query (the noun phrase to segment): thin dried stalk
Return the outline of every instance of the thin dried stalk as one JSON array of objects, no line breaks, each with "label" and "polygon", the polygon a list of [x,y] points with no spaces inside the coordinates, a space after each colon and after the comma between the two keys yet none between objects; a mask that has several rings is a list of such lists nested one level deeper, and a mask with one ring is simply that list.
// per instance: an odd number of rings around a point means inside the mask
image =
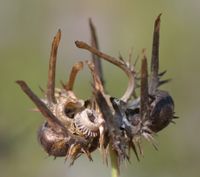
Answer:
[{"label": "thin dried stalk", "polygon": [[59,29],[56,35],[53,40],[52,45],[50,57],[49,66],[48,76],[47,91],[47,99],[49,103],[56,103],[55,94],[54,96],[55,92],[55,77],[56,67],[57,53],[58,47],[61,37],[61,30]]},{"label": "thin dried stalk", "polygon": [[159,35],[160,31],[160,19],[161,15],[160,13],[155,21],[154,25],[153,40],[152,49],[151,66],[151,80],[152,80],[150,84],[150,93],[154,93],[154,92],[158,86],[159,82],[158,71],[159,73],[159,43],[160,33]]},{"label": "thin dried stalk", "polygon": [[[103,86],[103,87],[105,86],[105,82],[103,77],[103,73],[102,64],[100,59],[99,56],[96,55],[92,53],[92,58],[95,68],[96,71],[98,75]],[[91,19],[89,19],[89,23],[91,36],[91,46],[97,49],[98,50],[99,50],[98,37],[97,39],[96,31],[95,27]]]},{"label": "thin dried stalk", "polygon": [[83,67],[83,62],[79,62],[75,64],[72,68],[70,75],[69,80],[68,80],[66,85],[64,85],[64,89],[67,91],[71,90],[72,92],[74,84],[76,77],[78,73]]},{"label": "thin dried stalk", "polygon": [[140,113],[141,119],[144,120],[149,117],[149,102],[148,85],[148,76],[147,63],[147,59],[145,54],[143,50],[143,55],[141,69],[141,91],[140,95],[141,99],[140,102],[141,106]]}]

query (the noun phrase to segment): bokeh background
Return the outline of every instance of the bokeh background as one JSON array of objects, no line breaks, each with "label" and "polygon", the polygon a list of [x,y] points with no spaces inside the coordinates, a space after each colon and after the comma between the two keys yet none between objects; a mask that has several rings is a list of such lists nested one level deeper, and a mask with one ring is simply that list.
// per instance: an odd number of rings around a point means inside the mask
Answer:
[{"label": "bokeh background", "polygon": [[[122,166],[121,177],[134,177],[172,177],[200,177],[200,143],[199,139],[200,113],[199,105],[200,95],[200,68],[200,1],[196,0],[170,0],[166,1],[162,0],[147,1],[143,0],[103,0],[99,1],[91,0],[57,0],[0,0],[0,127],[0,176],[5,177],[42,177],[46,176],[51,177],[91,177],[110,176],[110,168],[103,164],[99,151],[93,154],[94,162],[89,162],[84,155],[77,160],[74,166],[70,167],[68,162],[64,163],[64,158],[54,160],[45,153],[37,142],[37,130],[43,121],[42,117],[39,113],[31,112],[33,104],[14,82],[19,79],[25,80],[38,95],[42,96],[38,86],[45,88],[47,79],[47,71],[52,39],[59,27],[62,29],[62,40],[59,48],[57,70],[57,86],[60,80],[66,81],[71,66],[77,61],[90,58],[90,54],[75,47],[74,41],[78,39],[89,42],[90,38],[87,18],[91,17],[97,28],[101,50],[113,56],[118,56],[119,52],[126,58],[133,47],[133,59],[137,58],[143,48],[146,48],[149,60],[151,51],[153,24],[158,14],[162,12],[160,53],[161,63],[161,70],[168,69],[167,78],[173,78],[172,82],[162,88],[169,90],[175,101],[177,115],[181,118],[176,121],[176,125],[171,125],[160,133],[156,138],[159,143],[159,152],[155,151],[151,145],[144,142],[145,156],[138,163],[133,155],[130,164],[128,163]],[[127,80],[123,73],[108,63],[103,62],[107,88],[112,95],[119,97],[126,87]],[[75,87],[76,94],[84,99],[91,95],[91,78],[87,66],[78,77]]]}]

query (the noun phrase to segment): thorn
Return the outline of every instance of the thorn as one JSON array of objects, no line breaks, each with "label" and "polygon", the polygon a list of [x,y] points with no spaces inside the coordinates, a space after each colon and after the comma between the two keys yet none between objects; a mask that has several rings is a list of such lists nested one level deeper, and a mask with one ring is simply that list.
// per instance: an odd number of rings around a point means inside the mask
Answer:
[{"label": "thorn", "polygon": [[66,163],[68,158],[69,158],[68,154],[65,156],[64,163]]},{"label": "thorn", "polygon": [[132,61],[133,48],[130,48],[129,51],[129,55],[128,60],[131,65]]},{"label": "thorn", "polygon": [[177,116],[173,116],[173,119],[179,119],[181,117]]},{"label": "thorn", "polygon": [[138,148],[141,155],[144,157],[144,153],[142,148],[140,140],[138,140],[137,143]]},{"label": "thorn", "polygon": [[60,83],[64,90],[65,86],[66,87],[63,81],[61,80],[60,79]]},{"label": "thorn", "polygon": [[124,62],[124,60],[120,52],[119,54],[119,59]]},{"label": "thorn", "polygon": [[40,86],[39,87],[40,91],[43,93],[45,93],[44,89]]},{"label": "thorn", "polygon": [[160,77],[161,77],[168,72],[166,71],[168,70],[165,70],[157,75]]},{"label": "thorn", "polygon": [[90,161],[94,161],[93,160],[89,151],[84,149],[83,147],[82,149],[83,153],[85,153]]},{"label": "thorn", "polygon": [[168,79],[160,81],[159,82],[158,86],[160,86],[167,83],[171,81],[173,79]]},{"label": "thorn", "polygon": [[135,67],[137,64],[139,60],[139,56],[138,54],[133,65]]},{"label": "thorn", "polygon": [[172,120],[170,122],[174,124],[176,124],[176,122]]},{"label": "thorn", "polygon": [[158,151],[158,147],[157,143],[151,134],[147,133],[145,133],[141,134],[145,137],[144,138],[152,144],[156,151]]},{"label": "thorn", "polygon": [[138,161],[140,161],[138,153],[135,145],[134,142],[133,143],[131,140],[130,145],[132,148],[135,154]]}]

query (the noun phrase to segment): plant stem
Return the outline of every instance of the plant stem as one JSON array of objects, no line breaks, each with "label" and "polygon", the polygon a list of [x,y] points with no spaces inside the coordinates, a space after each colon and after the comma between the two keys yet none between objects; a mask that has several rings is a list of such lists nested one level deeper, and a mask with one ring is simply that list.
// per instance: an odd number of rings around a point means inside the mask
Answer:
[{"label": "plant stem", "polygon": [[113,151],[111,145],[110,148],[110,152],[111,166],[111,177],[119,177],[119,172],[118,161],[117,156],[115,151]]}]

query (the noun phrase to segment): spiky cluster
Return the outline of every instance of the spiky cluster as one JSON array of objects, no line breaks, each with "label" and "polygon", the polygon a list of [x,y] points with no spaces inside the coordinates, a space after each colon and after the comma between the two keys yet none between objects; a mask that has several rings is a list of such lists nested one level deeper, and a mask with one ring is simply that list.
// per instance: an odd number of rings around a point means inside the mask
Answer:
[{"label": "spiky cluster", "polygon": [[[61,89],[55,89],[55,74],[57,51],[61,36],[61,31],[59,30],[54,38],[50,57],[47,87],[46,93],[44,90],[45,97],[41,99],[36,96],[24,81],[17,81],[22,89],[35,104],[46,120],[39,130],[38,136],[41,144],[48,154],[56,157],[63,156],[72,159],[72,162],[78,158],[81,154],[86,154],[91,159],[91,152],[99,148],[102,153],[104,158],[107,159],[109,149],[115,152],[118,159],[119,163],[125,159],[129,159],[129,152],[132,148],[139,160],[138,150],[142,154],[142,149],[140,143],[142,137],[151,142],[157,148],[154,140],[153,135],[167,126],[171,122],[174,117],[174,105],[172,97],[165,91],[159,90],[159,86],[164,83],[168,82],[168,80],[160,81],[160,78],[164,73],[159,74],[159,42],[160,14],[156,20],[154,25],[153,44],[150,75],[148,75],[147,66],[147,59],[143,51],[141,62],[141,70],[139,82],[140,95],[136,96],[135,90],[136,80],[136,72],[134,66],[131,62],[127,62],[121,57],[117,59],[99,51],[97,39],[94,27],[90,19],[90,25],[92,42],[91,46],[84,42],[78,41],[75,42],[76,46],[91,52],[93,60],[85,62],[91,72],[93,79],[93,97],[86,100],[78,99],[73,90],[73,86],[78,72],[83,68],[84,62],[82,61],[73,66],[67,83],[63,84]],[[102,69],[100,61],[103,59],[115,65],[125,72],[129,80],[127,89],[121,98],[116,98],[109,95],[105,92],[105,85],[103,79]]]}]

